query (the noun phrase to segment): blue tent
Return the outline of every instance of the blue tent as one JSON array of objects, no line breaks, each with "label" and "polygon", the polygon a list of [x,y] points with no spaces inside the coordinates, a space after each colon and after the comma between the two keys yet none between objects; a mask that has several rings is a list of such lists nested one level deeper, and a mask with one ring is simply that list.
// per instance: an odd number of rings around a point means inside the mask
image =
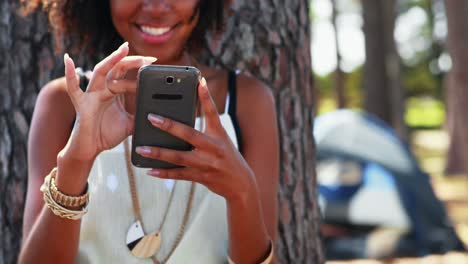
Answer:
[{"label": "blue tent", "polygon": [[[314,134],[317,147],[317,166],[319,202],[324,222],[359,227],[382,227],[404,231],[391,254],[400,255],[421,255],[447,252],[453,250],[464,250],[463,244],[456,234],[443,205],[434,194],[428,174],[422,171],[407,144],[400,140],[393,130],[380,120],[368,114],[347,110],[338,110],[318,117],[315,121]],[[328,258],[369,257],[365,250],[356,246],[365,242],[368,237],[361,239],[351,236],[326,240]]]}]

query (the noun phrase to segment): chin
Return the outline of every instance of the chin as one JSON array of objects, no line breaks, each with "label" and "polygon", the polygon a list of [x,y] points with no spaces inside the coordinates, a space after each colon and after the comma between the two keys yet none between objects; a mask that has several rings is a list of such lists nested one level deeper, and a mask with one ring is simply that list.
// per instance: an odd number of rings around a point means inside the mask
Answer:
[{"label": "chin", "polygon": [[163,64],[168,65],[175,64],[179,64],[184,60],[181,60],[183,56],[183,51],[179,51],[181,52],[167,53],[163,53],[158,52],[151,56],[154,56],[159,59],[156,62],[156,64]]}]

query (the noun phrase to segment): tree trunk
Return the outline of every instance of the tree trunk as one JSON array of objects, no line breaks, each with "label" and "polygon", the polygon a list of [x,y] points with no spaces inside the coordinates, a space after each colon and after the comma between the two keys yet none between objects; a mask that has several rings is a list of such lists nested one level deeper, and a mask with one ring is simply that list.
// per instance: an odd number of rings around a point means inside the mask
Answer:
[{"label": "tree trunk", "polygon": [[405,107],[403,87],[402,88],[400,59],[396,47],[394,36],[395,17],[396,11],[395,4],[396,0],[362,0],[366,49],[366,60],[364,70],[364,107],[366,111],[374,114],[393,127],[401,138],[405,140],[408,138],[407,131],[403,116]]},{"label": "tree trunk", "polygon": [[468,96],[468,70],[467,66],[468,60],[468,53],[465,51],[468,44],[468,22],[465,17],[468,11],[468,1],[463,1],[445,0],[448,28],[448,50],[451,56],[452,62],[452,69],[447,78],[446,86],[447,94],[447,122],[450,139],[446,168],[446,174],[468,174],[468,115],[464,114],[467,108]]},{"label": "tree trunk", "polygon": [[336,54],[337,64],[334,74],[334,87],[337,103],[338,108],[347,108],[347,103],[345,89],[345,80],[346,76],[341,67],[342,63],[342,58],[339,47],[339,38],[338,15],[338,11],[337,0],[332,0],[332,8],[333,6],[332,15],[332,22],[334,30],[336,50]]},{"label": "tree trunk", "polygon": [[[436,17],[440,11],[437,10],[437,6],[440,4],[444,6],[443,0],[426,0],[427,4],[425,8],[428,19],[429,32],[427,33],[431,36],[431,47],[428,55],[426,60],[426,64],[431,68],[431,64],[436,63],[445,50],[445,40],[441,40],[437,38],[435,32],[436,22]],[[435,94],[436,98],[442,98],[444,91],[443,92],[444,84],[443,85],[444,77],[444,73],[441,71],[437,71],[439,72],[433,74],[436,80],[436,85],[437,89]]]},{"label": "tree trunk", "polygon": [[29,126],[36,97],[41,86],[50,79],[51,70],[54,64],[51,37],[47,32],[47,21],[44,15],[39,13],[27,18],[22,18],[17,12],[18,6],[18,0],[5,0],[0,2],[0,122],[0,202],[1,206],[0,215],[0,263],[16,263],[17,256],[21,240],[21,228],[26,188],[27,170],[27,138]]},{"label": "tree trunk", "polygon": [[[312,76],[310,50],[310,26],[307,0],[273,1],[255,1],[239,0],[234,3],[233,13],[227,24],[226,33],[210,41],[210,49],[206,52],[204,61],[224,67],[246,70],[270,86],[275,94],[281,139],[282,160],[279,196],[280,220],[277,253],[282,263],[324,263],[319,236],[319,212],[317,203],[315,175],[315,148],[312,135],[313,125]],[[8,0],[0,4],[0,57],[6,59],[0,61],[0,151],[1,184],[0,201],[2,208],[0,217],[2,246],[0,250],[0,260],[4,259],[6,263],[14,263],[19,249],[23,206],[26,183],[26,145],[28,128],[34,103],[40,87],[51,78],[52,69],[55,65],[50,34],[46,34],[44,15],[36,14],[27,19],[21,18],[14,14],[18,0]]]}]

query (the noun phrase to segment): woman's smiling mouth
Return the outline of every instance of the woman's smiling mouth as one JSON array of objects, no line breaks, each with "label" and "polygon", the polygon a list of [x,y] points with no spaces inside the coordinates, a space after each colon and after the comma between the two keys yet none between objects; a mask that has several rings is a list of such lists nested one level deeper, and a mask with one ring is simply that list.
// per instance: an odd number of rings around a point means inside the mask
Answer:
[{"label": "woman's smiling mouth", "polygon": [[143,25],[139,24],[137,26],[141,34],[142,39],[146,42],[152,44],[158,44],[166,42],[170,39],[174,30],[173,30],[177,25],[170,27],[172,26],[155,26]]},{"label": "woman's smiling mouth", "polygon": [[159,36],[164,34],[171,30],[171,27],[159,27],[143,26],[144,25],[140,26],[141,31],[142,31],[147,34],[154,36]]}]

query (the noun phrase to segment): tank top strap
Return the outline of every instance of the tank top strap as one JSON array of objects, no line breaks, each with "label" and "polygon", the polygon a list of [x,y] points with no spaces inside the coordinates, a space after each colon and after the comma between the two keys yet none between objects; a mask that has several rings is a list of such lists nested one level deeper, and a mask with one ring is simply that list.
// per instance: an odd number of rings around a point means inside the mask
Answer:
[{"label": "tank top strap", "polygon": [[238,148],[240,153],[242,153],[243,148],[242,150],[241,132],[236,112],[237,100],[237,75],[240,71],[232,70],[228,72],[228,90],[226,98],[225,109],[225,114],[227,111],[227,113],[231,118],[235,131],[238,143]]},{"label": "tank top strap", "polygon": [[227,114],[229,109],[230,98],[230,94],[228,90],[226,97],[225,106],[223,113],[223,114]]},{"label": "tank top strap", "polygon": [[79,85],[81,89],[81,90],[86,91],[86,89],[88,85],[92,75],[92,72],[88,70],[89,71],[85,71],[81,68],[79,67],[75,69],[76,73],[79,77]]},{"label": "tank top strap", "polygon": [[[79,67],[78,66],[75,70],[75,71],[79,78],[79,86],[82,91],[85,92],[86,90],[92,75],[92,71],[83,71],[83,69]],[[70,131],[73,130],[74,125],[76,120],[76,117],[75,117],[72,122]]]}]

